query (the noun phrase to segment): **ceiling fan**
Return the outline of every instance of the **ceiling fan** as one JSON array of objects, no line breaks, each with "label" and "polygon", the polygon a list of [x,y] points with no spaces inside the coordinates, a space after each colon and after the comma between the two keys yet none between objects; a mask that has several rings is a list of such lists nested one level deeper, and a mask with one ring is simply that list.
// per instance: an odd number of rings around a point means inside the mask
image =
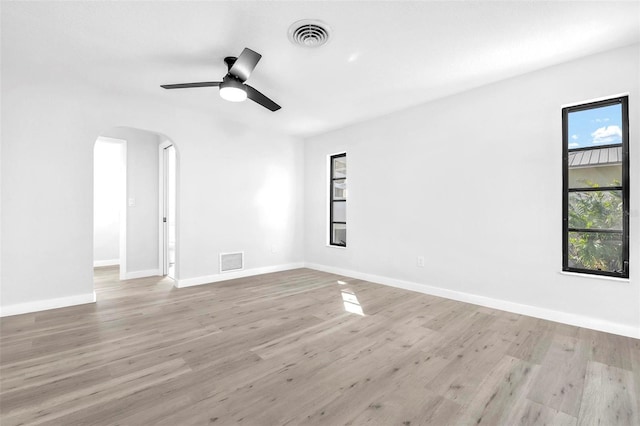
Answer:
[{"label": "ceiling fan", "polygon": [[222,81],[189,83],[162,85],[160,86],[165,89],[174,89],[217,86],[221,97],[226,100],[233,102],[241,102],[248,98],[272,111],[276,111],[281,108],[279,105],[254,88],[244,83],[247,80],[262,56],[249,48],[245,48],[242,52],[239,57],[225,57],[224,60],[228,68],[228,72],[224,77]]}]

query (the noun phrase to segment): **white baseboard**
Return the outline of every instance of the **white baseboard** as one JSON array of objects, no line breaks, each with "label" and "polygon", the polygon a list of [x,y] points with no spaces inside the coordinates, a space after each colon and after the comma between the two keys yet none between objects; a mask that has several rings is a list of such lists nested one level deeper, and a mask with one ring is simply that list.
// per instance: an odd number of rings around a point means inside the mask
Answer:
[{"label": "white baseboard", "polygon": [[580,327],[592,329],[634,338],[640,338],[640,327],[617,323],[590,317],[502,300],[428,285],[381,276],[312,263],[305,263],[305,267],[321,271],[364,280],[372,282],[422,293],[496,309]]},{"label": "white baseboard", "polygon": [[142,278],[154,276],[160,276],[161,274],[160,270],[158,269],[152,269],[150,270],[146,270],[127,272],[122,275],[120,279],[122,280],[126,280]]},{"label": "white baseboard", "polygon": [[289,263],[291,264],[286,264],[255,268],[232,272],[218,274],[177,280],[175,285],[177,288],[181,288],[224,281],[268,273],[284,271],[294,269],[302,268],[306,265],[303,263]]},{"label": "white baseboard", "polygon": [[5,306],[0,308],[0,317],[10,316],[41,311],[66,307],[96,302],[96,292],[65,297],[30,302]]},{"label": "white baseboard", "polygon": [[108,260],[94,260],[93,266],[95,267],[112,266],[119,265],[120,262],[119,259],[112,259]]}]

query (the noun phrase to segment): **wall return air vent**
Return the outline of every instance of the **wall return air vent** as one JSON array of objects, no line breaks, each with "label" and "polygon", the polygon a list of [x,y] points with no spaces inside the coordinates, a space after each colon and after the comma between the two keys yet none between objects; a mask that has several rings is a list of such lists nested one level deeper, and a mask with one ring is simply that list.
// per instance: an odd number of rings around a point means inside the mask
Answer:
[{"label": "wall return air vent", "polygon": [[327,43],[329,39],[330,31],[329,27],[326,24],[319,20],[305,19],[293,23],[289,28],[288,35],[291,42],[296,45],[309,48],[319,47]]},{"label": "wall return air vent", "polygon": [[244,268],[244,252],[236,252],[234,253],[220,253],[220,273],[229,272],[241,270]]}]

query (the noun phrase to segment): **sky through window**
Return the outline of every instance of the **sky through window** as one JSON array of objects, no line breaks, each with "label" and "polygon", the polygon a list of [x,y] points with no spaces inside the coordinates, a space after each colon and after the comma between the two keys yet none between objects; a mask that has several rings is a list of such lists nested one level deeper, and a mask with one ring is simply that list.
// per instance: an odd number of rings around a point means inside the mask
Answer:
[{"label": "sky through window", "polygon": [[605,145],[618,144],[622,144],[622,106],[619,104],[569,113],[568,120],[568,134],[569,140],[568,149],[595,147]]}]

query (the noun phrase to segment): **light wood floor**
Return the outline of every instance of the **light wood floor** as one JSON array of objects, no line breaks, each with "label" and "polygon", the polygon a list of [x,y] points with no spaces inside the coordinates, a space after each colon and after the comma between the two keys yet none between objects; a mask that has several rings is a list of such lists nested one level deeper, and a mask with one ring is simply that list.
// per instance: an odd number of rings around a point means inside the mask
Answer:
[{"label": "light wood floor", "polygon": [[531,318],[306,269],[278,273],[183,289],[174,289],[170,280],[142,279],[118,282],[116,268],[96,269],[98,303],[1,319],[1,426],[24,424],[213,425],[344,425],[575,425],[639,425],[640,341]]}]

